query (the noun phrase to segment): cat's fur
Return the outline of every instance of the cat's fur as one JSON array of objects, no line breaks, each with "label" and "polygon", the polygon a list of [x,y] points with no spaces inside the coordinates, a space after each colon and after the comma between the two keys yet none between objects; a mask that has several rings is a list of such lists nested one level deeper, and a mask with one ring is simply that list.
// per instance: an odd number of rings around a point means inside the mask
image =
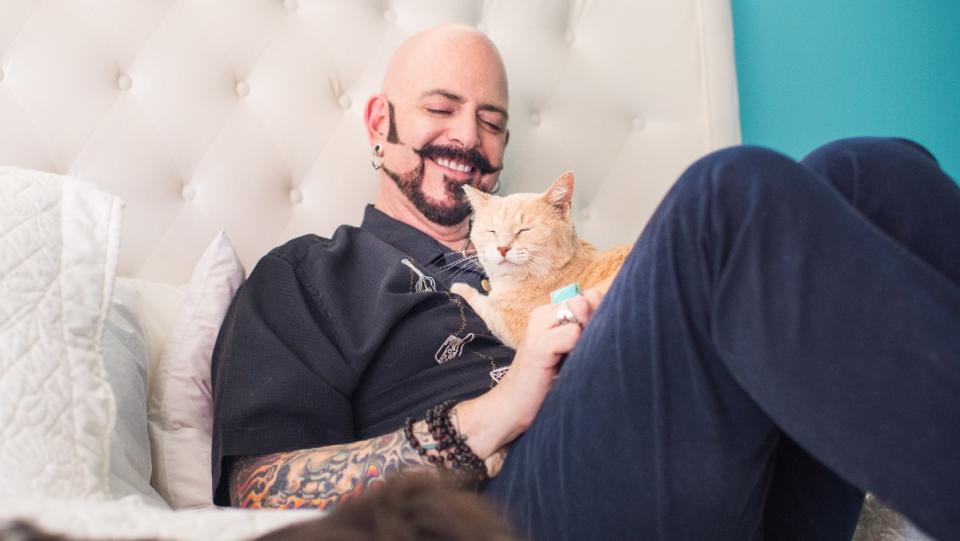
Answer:
[{"label": "cat's fur", "polygon": [[474,212],[470,237],[477,251],[478,260],[488,275],[491,291],[486,296],[464,283],[453,284],[451,291],[462,296],[504,344],[516,348],[525,332],[530,312],[537,306],[549,303],[551,291],[572,282],[578,282],[583,290],[594,288],[606,292],[630,250],[625,245],[603,253],[576,235],[571,216],[574,175],[568,172],[560,176],[547,191],[541,194],[524,193],[501,197],[482,192],[467,185],[463,186]]}]

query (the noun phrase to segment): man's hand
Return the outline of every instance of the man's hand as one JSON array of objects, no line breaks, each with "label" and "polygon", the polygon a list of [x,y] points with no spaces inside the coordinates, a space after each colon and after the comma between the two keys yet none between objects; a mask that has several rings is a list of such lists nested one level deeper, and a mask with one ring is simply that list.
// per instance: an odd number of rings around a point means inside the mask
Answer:
[{"label": "man's hand", "polygon": [[525,337],[520,344],[509,372],[493,390],[477,398],[461,403],[456,407],[463,430],[470,434],[469,445],[480,457],[486,457],[521,434],[532,423],[553,383],[563,357],[573,349],[585,327],[602,300],[603,293],[592,289],[566,301],[579,323],[556,325],[557,305],[545,305],[537,308],[531,313]]}]

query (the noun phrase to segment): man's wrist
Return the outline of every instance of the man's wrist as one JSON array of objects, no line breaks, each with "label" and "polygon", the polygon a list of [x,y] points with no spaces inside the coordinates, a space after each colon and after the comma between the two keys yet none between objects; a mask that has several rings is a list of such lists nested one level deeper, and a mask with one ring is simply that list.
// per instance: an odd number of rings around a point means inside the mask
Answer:
[{"label": "man's wrist", "polygon": [[498,400],[494,390],[479,397],[462,402],[455,406],[452,415],[456,416],[455,426],[466,439],[466,443],[478,457],[485,460],[516,438],[526,428],[516,426],[513,418],[504,410],[505,402]]}]

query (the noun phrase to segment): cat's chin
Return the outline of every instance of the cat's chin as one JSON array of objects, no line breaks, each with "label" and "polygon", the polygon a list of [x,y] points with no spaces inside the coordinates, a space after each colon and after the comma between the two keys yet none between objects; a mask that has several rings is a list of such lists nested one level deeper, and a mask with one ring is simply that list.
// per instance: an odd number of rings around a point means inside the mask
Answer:
[{"label": "cat's chin", "polygon": [[509,275],[514,273],[523,268],[524,264],[510,261],[506,259],[504,259],[498,262],[484,262],[483,267],[488,270],[488,275],[490,270],[499,271],[496,273],[503,275]]},{"label": "cat's chin", "polygon": [[505,260],[491,265],[484,264],[484,268],[491,281],[500,283],[515,282],[519,283],[533,277],[532,269],[525,263],[516,263]]}]

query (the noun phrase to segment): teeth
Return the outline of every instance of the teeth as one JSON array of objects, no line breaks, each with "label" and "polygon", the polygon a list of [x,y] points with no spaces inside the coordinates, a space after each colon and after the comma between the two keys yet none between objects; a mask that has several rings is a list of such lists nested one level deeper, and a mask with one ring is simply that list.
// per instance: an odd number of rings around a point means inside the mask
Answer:
[{"label": "teeth", "polygon": [[469,173],[473,168],[467,164],[456,162],[441,158],[436,160],[436,163],[444,167],[460,172],[465,173]]}]

